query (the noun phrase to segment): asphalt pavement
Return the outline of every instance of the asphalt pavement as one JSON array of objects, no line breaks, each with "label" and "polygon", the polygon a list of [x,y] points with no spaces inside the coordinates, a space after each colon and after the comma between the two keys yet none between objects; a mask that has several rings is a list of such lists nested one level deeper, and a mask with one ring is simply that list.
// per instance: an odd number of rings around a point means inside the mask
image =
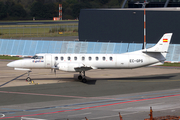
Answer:
[{"label": "asphalt pavement", "polygon": [[85,116],[90,120],[119,120],[119,113],[120,111],[124,120],[138,120],[148,118],[149,110],[150,106],[152,106],[154,111],[153,113],[155,117],[159,116],[172,115],[180,116],[180,74],[180,69],[168,68],[155,68],[149,67],[130,70],[94,70],[86,72],[88,83],[82,83],[76,79],[77,73],[71,73],[59,71],[55,75],[49,70],[33,70],[31,73],[31,77],[35,83],[40,83],[37,85],[24,82],[27,75],[24,71],[15,71],[11,68],[6,67],[6,64],[10,61],[0,61],[1,70],[0,71],[0,119],[11,119],[18,120],[22,117],[26,117],[24,119],[30,118],[54,120],[85,120]]}]

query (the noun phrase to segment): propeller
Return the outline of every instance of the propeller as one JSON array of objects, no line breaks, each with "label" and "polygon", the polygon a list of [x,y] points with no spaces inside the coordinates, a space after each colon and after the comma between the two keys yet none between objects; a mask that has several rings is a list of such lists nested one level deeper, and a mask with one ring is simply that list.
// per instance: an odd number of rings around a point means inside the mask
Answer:
[{"label": "propeller", "polygon": [[56,76],[56,69],[54,69],[54,73]]},{"label": "propeller", "polygon": [[58,64],[60,63],[56,63],[55,61],[54,66],[51,70],[51,74],[53,71],[56,76],[56,71],[58,68]]}]

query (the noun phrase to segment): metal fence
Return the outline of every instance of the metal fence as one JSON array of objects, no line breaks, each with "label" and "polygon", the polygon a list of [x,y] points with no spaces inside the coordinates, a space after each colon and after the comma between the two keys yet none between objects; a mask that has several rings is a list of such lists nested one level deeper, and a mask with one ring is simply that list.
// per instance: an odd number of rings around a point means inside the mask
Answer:
[{"label": "metal fence", "polygon": [[[130,52],[142,49],[143,44],[137,43],[117,43],[93,42],[89,42],[69,41],[53,41],[33,40],[25,40],[7,39],[0,39],[0,55],[27,56],[33,56],[34,54],[41,53],[72,53],[70,54],[77,53],[85,54],[86,53],[91,54],[95,53],[98,54],[118,54],[128,52]],[[180,61],[180,53],[179,55],[180,48],[180,44],[170,44],[169,51],[168,49],[167,60],[165,61],[172,61],[176,62]],[[156,44],[147,44],[147,48],[154,46]]]}]

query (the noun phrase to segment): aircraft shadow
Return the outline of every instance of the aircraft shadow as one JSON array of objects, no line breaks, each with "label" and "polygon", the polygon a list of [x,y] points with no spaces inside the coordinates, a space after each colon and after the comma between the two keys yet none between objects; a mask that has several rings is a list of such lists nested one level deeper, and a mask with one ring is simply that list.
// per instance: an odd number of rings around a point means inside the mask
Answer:
[{"label": "aircraft shadow", "polygon": [[[114,81],[112,80],[122,81],[127,80],[125,81],[136,80],[142,81],[149,80],[165,80],[165,79],[167,80],[177,76],[177,74],[171,75],[173,74],[167,75],[168,74],[164,75],[158,75],[146,76],[130,77],[113,78],[93,78],[86,76],[87,82],[82,84],[95,85],[97,80],[99,81],[100,80],[107,80],[112,81],[110,80]],[[69,78],[65,77],[51,78],[32,78],[32,80],[53,80],[51,81],[56,80],[65,81],[69,82],[67,81],[71,82],[69,81],[73,82],[72,81],[76,82],[80,82],[81,81],[77,79],[77,74],[74,74],[74,77],[67,77]],[[20,80],[26,80],[24,79],[17,79]]]},{"label": "aircraft shadow", "polygon": [[94,78],[86,77],[87,81],[88,79],[87,83],[83,83],[85,84],[89,84],[92,85],[96,83],[96,81],[102,80],[106,80],[113,81],[113,80],[122,81],[127,80],[125,81],[130,81],[134,80],[135,81],[136,80],[141,81],[152,80],[150,81],[155,80],[153,81],[158,80],[170,80],[172,78],[178,76],[176,74],[174,75],[170,74],[172,75],[160,75],[146,76],[131,77],[116,78]]},{"label": "aircraft shadow", "polygon": [[139,80],[144,79],[142,80],[147,79],[168,79],[174,77],[175,77],[175,75],[172,75],[168,76],[148,76],[140,77],[136,77],[122,78],[115,78],[113,79],[126,80]]},{"label": "aircraft shadow", "polygon": [[134,77],[130,77],[116,78],[92,78],[90,79],[101,80],[121,80],[119,81],[124,80],[159,80],[163,79],[161,80],[168,79],[172,78],[178,75],[165,75],[167,76],[163,75],[159,75],[157,76],[144,76]]}]

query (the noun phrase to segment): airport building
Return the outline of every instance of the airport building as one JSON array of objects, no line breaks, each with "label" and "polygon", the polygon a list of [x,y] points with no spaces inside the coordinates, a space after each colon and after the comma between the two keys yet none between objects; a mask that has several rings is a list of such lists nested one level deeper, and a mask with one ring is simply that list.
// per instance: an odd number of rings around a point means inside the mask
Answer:
[{"label": "airport building", "polygon": [[[101,42],[132,43],[142,43],[144,38],[144,9],[142,8],[127,8],[123,9],[119,8],[115,9],[111,9],[107,8],[109,9],[82,9],[80,13],[79,26],[79,40],[82,41],[91,41],[95,42],[96,41]],[[179,35],[180,27],[180,8],[175,7],[173,8],[145,8],[146,12],[146,33],[147,43],[157,43],[157,41],[161,38],[164,33],[173,33],[172,42],[170,43],[176,44],[180,44],[180,33]]]}]

